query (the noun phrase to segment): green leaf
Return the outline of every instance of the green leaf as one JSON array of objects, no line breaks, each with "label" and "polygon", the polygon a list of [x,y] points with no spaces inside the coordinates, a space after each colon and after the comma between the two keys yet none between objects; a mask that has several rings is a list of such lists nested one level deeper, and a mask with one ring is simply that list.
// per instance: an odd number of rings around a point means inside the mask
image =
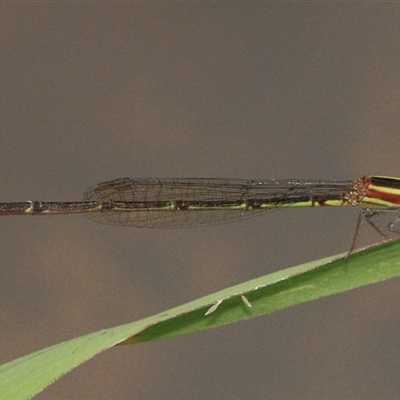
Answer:
[{"label": "green leaf", "polygon": [[53,382],[74,368],[103,351],[118,344],[130,344],[164,338],[181,334],[198,331],[273,312],[287,307],[388,279],[400,275],[400,240],[395,240],[357,252],[346,259],[343,254],[304,264],[267,275],[223,290],[145,319],[117,327],[104,330],[52,346],[8,363],[0,367],[1,398],[26,399],[32,397]]}]

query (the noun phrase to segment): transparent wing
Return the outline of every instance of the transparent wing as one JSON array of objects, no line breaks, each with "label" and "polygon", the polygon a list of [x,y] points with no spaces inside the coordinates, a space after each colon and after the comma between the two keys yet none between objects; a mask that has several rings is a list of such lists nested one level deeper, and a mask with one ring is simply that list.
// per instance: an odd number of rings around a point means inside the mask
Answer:
[{"label": "transparent wing", "polygon": [[100,223],[131,227],[162,228],[176,228],[206,226],[230,222],[241,219],[250,218],[284,207],[293,206],[297,203],[309,201],[311,197],[332,198],[339,198],[352,185],[352,181],[338,182],[330,182],[306,180],[259,180],[188,178],[143,178],[139,179],[121,178],[115,180],[98,184],[86,190],[84,194],[84,201],[92,201],[101,202],[108,205],[100,212],[87,214],[88,218]]}]

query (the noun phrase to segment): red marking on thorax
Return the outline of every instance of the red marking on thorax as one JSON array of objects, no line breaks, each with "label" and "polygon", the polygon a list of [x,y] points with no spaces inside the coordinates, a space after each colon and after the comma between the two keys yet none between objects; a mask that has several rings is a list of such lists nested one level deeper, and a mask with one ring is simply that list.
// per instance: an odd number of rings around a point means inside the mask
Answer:
[{"label": "red marking on thorax", "polygon": [[400,205],[400,195],[389,193],[382,192],[373,188],[369,189],[368,187],[367,192],[367,196],[371,198],[375,198],[384,201],[391,203],[395,205]]},{"label": "red marking on thorax", "polygon": [[395,205],[400,205],[400,196],[399,194],[384,192],[380,190],[379,186],[375,186],[371,185],[371,181],[369,177],[364,177],[363,180],[365,187],[366,191],[365,195],[370,198],[374,198],[377,199],[391,203]]}]

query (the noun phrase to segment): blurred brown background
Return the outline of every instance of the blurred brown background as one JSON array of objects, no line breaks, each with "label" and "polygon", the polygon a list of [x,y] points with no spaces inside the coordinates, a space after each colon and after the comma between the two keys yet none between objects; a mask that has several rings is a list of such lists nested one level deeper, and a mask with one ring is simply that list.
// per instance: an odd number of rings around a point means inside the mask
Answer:
[{"label": "blurred brown background", "polygon": [[[79,200],[85,188],[99,182],[124,176],[353,179],[364,174],[399,175],[400,65],[400,4],[392,3],[9,3],[0,5],[1,76],[0,181],[1,201],[46,200]],[[145,317],[240,282],[310,260],[349,250],[358,213],[356,209],[287,210],[233,225],[174,231],[130,229],[99,225],[80,216],[2,218],[0,248],[0,355],[3,363],[61,341]],[[37,399],[133,399],[242,398],[275,399],[400,398],[400,304],[399,281],[393,280],[226,327],[152,343],[109,350],[69,374],[39,395]]]}]

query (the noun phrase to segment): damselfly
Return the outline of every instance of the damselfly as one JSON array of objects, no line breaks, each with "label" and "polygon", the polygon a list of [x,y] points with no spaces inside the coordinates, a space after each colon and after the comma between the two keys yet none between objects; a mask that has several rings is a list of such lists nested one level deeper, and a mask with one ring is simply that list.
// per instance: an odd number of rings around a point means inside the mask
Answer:
[{"label": "damselfly", "polygon": [[[0,203],[0,216],[23,215],[50,215],[82,213],[94,221],[111,225],[148,228],[176,228],[206,226],[224,223],[236,220],[254,217],[276,209],[292,207],[358,206],[365,209],[364,213],[371,224],[379,233],[385,236],[370,220],[372,216],[382,212],[400,211],[400,178],[377,176],[364,176],[353,181],[334,181],[283,179],[253,180],[201,178],[121,178],[96,185],[85,191],[83,201],[77,202],[52,202],[32,201]],[[397,232],[400,217],[396,217],[388,226],[388,231]]]}]

